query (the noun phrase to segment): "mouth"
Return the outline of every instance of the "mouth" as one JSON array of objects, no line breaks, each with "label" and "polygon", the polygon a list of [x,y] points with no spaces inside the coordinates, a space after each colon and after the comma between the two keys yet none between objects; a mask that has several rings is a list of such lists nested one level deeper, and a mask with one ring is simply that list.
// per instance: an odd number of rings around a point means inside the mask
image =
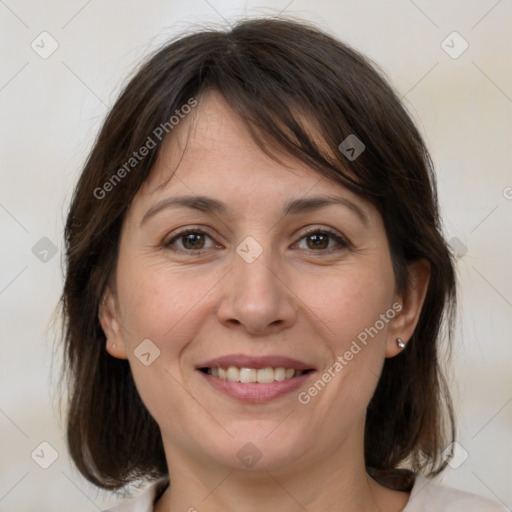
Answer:
[{"label": "mouth", "polygon": [[216,391],[220,391],[223,395],[244,403],[260,403],[279,398],[296,390],[315,372],[315,368],[303,362],[291,358],[279,356],[261,357],[256,357],[241,355],[234,355],[214,359],[195,367],[204,377],[210,388]]},{"label": "mouth", "polygon": [[210,367],[200,368],[199,370],[213,377],[232,382],[237,382],[249,384],[252,383],[259,383],[264,384],[292,379],[313,371],[313,369],[304,370],[300,370],[292,368],[276,367],[277,368],[268,367],[259,369],[243,367],[240,368],[235,366],[223,367]]}]

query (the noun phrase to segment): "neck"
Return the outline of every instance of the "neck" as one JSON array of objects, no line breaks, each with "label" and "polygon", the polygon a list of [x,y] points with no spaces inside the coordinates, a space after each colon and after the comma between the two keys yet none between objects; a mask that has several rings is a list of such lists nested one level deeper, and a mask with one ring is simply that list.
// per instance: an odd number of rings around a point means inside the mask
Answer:
[{"label": "neck", "polygon": [[224,512],[231,509],[240,512],[259,512],[263,510],[279,510],[283,512],[302,512],[306,510],[356,512],[381,512],[402,510],[408,499],[408,494],[384,488],[371,479],[366,472],[362,453],[356,453],[355,447],[363,445],[348,439],[331,453],[319,453],[307,459],[303,457],[284,467],[240,470],[221,465],[216,462],[193,457],[175,448],[166,450],[171,485],[157,503],[155,512],[195,511],[206,512]]}]

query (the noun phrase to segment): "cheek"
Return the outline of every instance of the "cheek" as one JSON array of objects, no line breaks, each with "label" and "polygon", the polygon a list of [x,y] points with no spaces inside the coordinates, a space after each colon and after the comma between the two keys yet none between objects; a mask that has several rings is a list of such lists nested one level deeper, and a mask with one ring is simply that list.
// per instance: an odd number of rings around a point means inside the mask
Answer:
[{"label": "cheek", "polygon": [[392,272],[389,267],[370,266],[359,268],[342,269],[320,279],[302,279],[299,293],[310,310],[314,312],[313,318],[317,318],[317,324],[331,341],[331,346],[338,354],[347,349],[351,341],[359,337],[364,340],[364,334],[378,322],[377,327],[380,334],[385,334],[387,323],[382,324],[379,320],[381,314],[385,314],[391,307],[394,291],[394,281]]},{"label": "cheek", "polygon": [[193,308],[199,304],[205,292],[206,283],[203,278],[201,284],[189,273],[171,270],[162,265],[132,265],[119,271],[119,288],[122,299],[122,316],[130,333],[138,336],[153,337],[160,340],[166,334],[183,327],[186,316]]},{"label": "cheek", "polygon": [[[128,262],[120,262],[118,269],[118,284],[119,296],[122,297],[121,310],[128,356],[132,372],[140,397],[152,416],[162,422],[166,422],[163,418],[186,417],[191,406],[190,394],[185,390],[182,368],[182,355],[192,340],[198,338],[207,303],[207,293],[219,280],[215,272],[209,274],[172,269],[167,265],[160,263],[148,263],[135,259]],[[136,356],[141,352],[138,348],[142,341],[147,339],[151,340],[159,350],[149,347],[151,364],[146,365]],[[153,349],[158,356],[153,359]]]},{"label": "cheek", "polygon": [[[315,324],[314,330],[320,334],[329,355],[326,362],[326,366],[319,371],[317,380],[311,383],[310,387],[302,390],[301,403],[306,403],[320,415],[326,404],[330,404],[328,425],[352,425],[363,417],[378,382],[385,356],[386,338],[388,324],[394,316],[392,305],[394,286],[393,274],[384,268],[370,268],[357,271],[353,269],[332,276],[328,279],[314,280],[321,287],[303,289],[302,293],[309,308],[315,313],[309,317]],[[314,294],[311,290],[318,290]]]},{"label": "cheek", "polygon": [[159,364],[167,369],[177,378],[182,379],[180,364],[183,364],[183,356],[188,354],[187,347],[195,340],[201,338],[201,331],[214,313],[217,287],[226,271],[220,268],[187,268],[169,265],[167,261],[149,262],[142,257],[121,263],[118,273],[119,295],[122,299],[121,314],[125,329],[125,339],[129,358],[133,359],[134,352],[143,340],[149,339],[160,349]]},{"label": "cheek", "polygon": [[[127,341],[132,350],[144,339],[149,338],[169,354],[178,351],[200,331],[202,323],[211,322],[216,302],[221,301],[216,285],[222,281],[226,268],[190,268],[176,266],[172,267],[165,262],[148,263],[143,256],[127,261],[120,261],[118,268],[119,297],[123,297],[122,306],[122,317],[128,337]],[[373,326],[381,314],[390,308],[394,289],[394,280],[390,262],[383,258],[380,262],[374,259],[363,264],[348,264],[315,274],[292,270],[281,276],[292,292],[286,300],[297,302],[301,312],[296,322],[311,325],[336,354],[343,353],[353,339]]]}]

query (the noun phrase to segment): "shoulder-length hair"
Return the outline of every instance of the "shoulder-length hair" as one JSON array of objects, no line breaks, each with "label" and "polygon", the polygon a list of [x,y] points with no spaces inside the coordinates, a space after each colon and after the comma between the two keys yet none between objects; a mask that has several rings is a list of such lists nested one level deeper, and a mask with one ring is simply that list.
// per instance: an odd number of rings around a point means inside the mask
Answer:
[{"label": "shoulder-length hair", "polygon": [[[441,231],[433,166],[424,142],[397,95],[371,61],[324,31],[298,21],[266,18],[241,21],[228,31],[205,30],[173,40],[150,57],[126,86],[105,120],[76,187],[65,226],[66,274],[61,302],[64,321],[64,374],[68,388],[67,441],[71,457],[84,477],[100,487],[114,490],[138,479],[155,479],[168,474],[159,427],[141,401],[127,361],[111,357],[106,350],[106,340],[98,319],[100,300],[115,270],[122,223],[134,196],[148,178],[165,137],[172,137],[173,118],[209,89],[217,90],[245,124],[261,149],[277,159],[271,148],[278,148],[308,164],[315,171],[374,203],[384,220],[398,290],[406,293],[410,284],[406,265],[422,257],[430,262],[431,276],[419,321],[404,353],[385,361],[382,374],[367,411],[364,446],[367,473],[392,489],[409,489],[414,474],[435,475],[447,465],[441,451],[454,439],[454,421],[450,395],[440,367],[439,343],[442,337],[450,338],[456,294],[453,260]],[[366,146],[358,158],[348,158],[338,147],[352,134]],[[150,148],[141,159],[129,160],[143,147]]]}]

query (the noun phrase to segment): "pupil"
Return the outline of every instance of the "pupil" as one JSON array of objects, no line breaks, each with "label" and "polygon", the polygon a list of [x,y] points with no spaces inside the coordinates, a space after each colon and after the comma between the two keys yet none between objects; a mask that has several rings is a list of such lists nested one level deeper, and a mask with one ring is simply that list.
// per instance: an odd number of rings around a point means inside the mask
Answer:
[{"label": "pupil", "polygon": [[310,235],[309,240],[313,241],[313,246],[317,248],[319,247],[323,248],[327,247],[328,243],[326,246],[327,236],[325,235],[320,234],[316,234],[314,235]]},{"label": "pupil", "polygon": [[[328,236],[321,234],[317,234],[313,235],[310,235],[308,239],[312,243],[311,245],[315,248],[326,248],[328,245]],[[192,248],[198,248],[201,244],[202,238],[202,234],[195,234],[191,233],[193,234],[188,234],[183,237],[185,241],[184,242],[185,247]]]},{"label": "pupil", "polygon": [[197,248],[198,246],[197,241],[201,241],[200,239],[202,235],[198,234],[188,234],[184,237],[185,241],[184,245],[186,246],[184,247],[191,246],[187,248]]}]

